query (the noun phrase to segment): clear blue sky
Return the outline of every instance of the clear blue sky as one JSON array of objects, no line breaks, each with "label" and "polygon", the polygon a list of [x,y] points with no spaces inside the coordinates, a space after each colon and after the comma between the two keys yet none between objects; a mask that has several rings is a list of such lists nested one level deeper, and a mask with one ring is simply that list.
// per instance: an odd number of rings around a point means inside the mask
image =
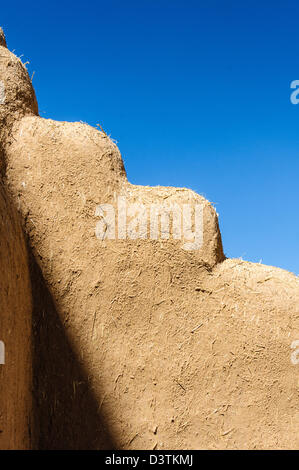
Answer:
[{"label": "clear blue sky", "polygon": [[0,21],[6,32],[9,48],[30,61],[29,72],[36,71],[33,81],[37,94],[41,116],[61,120],[82,120],[92,125],[99,123],[118,143],[123,156],[129,180],[137,184],[182,186],[191,188],[214,202],[220,215],[220,223],[226,255],[277,266],[299,274],[298,178],[299,174],[299,107],[290,103],[290,82],[299,78],[299,1],[275,1],[173,0],[105,1],[87,0],[83,2],[53,1],[43,4],[39,1],[12,1],[2,5]]}]

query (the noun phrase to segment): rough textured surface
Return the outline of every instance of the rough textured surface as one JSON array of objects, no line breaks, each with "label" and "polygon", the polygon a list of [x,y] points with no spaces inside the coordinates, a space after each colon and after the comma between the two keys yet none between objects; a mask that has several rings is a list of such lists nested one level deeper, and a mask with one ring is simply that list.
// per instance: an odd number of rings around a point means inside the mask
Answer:
[{"label": "rough textured surface", "polygon": [[[188,189],[134,186],[128,183],[119,150],[105,134],[82,123],[60,123],[34,116],[37,110],[33,94],[25,113],[15,115],[10,132],[2,134],[8,188],[21,214],[32,251],[31,269],[34,303],[34,412],[35,446],[41,448],[143,448],[147,449],[216,448],[298,448],[298,389],[297,366],[291,363],[291,342],[298,338],[298,278],[282,270],[235,260],[225,260],[216,212],[209,202]],[[118,196],[126,197],[128,202],[147,205],[164,201],[181,204],[198,202],[203,204],[204,235],[202,249],[185,252],[180,240],[152,239],[108,240],[95,237],[95,227],[100,218],[96,211],[97,205],[105,203],[115,204]]]},{"label": "rough textured surface", "polygon": [[5,36],[3,31],[1,27],[0,29],[0,46],[7,47]]},{"label": "rough textured surface", "polygon": [[2,30],[0,30],[0,81],[3,83],[5,91],[5,103],[0,105],[0,174],[4,172],[4,168],[5,162],[3,152],[3,145],[10,141],[11,128],[14,122],[26,115],[38,114],[38,107],[34,91],[29,77],[26,68],[18,58],[6,48],[5,38]]},{"label": "rough textured surface", "polygon": [[0,449],[26,449],[30,447],[31,429],[31,339],[31,291],[26,247],[17,212],[13,207],[3,185],[0,180],[0,311],[0,339],[5,345],[5,364],[0,365]]},{"label": "rough textured surface", "polygon": [[0,115],[0,262],[1,269],[0,278],[0,340],[5,343],[6,361],[5,365],[0,365],[0,449],[21,449],[28,448],[31,444],[32,383],[31,332],[32,309],[31,298],[31,291],[27,253],[24,239],[16,208],[11,202],[3,182],[2,176],[5,170],[5,163],[4,146],[11,140],[11,130],[13,123],[24,115],[37,113],[37,104],[32,86],[26,70],[20,60],[6,48],[6,41],[2,29],[0,29],[0,72],[1,92]]}]

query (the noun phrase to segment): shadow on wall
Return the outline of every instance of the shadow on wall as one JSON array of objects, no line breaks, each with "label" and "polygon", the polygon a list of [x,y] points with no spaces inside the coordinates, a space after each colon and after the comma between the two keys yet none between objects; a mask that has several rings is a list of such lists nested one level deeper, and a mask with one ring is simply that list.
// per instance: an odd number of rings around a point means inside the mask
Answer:
[{"label": "shadow on wall", "polygon": [[34,302],[33,309],[33,432],[33,448],[45,450],[63,449],[68,450],[95,449],[110,450],[118,448],[108,430],[104,419],[99,412],[99,404],[89,386],[88,378],[74,353],[66,335],[50,293],[46,285],[39,267],[31,254],[31,276]]}]

